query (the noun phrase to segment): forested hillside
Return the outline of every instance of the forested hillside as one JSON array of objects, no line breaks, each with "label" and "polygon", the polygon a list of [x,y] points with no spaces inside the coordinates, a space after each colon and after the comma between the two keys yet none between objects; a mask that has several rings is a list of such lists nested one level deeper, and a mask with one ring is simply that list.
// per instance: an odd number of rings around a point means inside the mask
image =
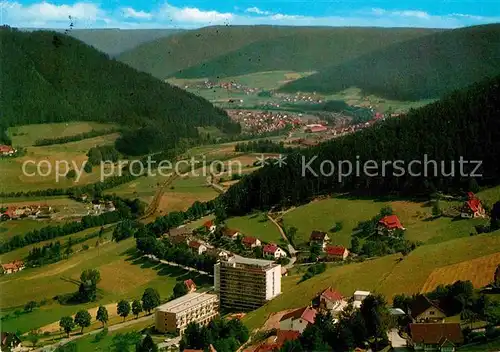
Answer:
[{"label": "forested hillside", "polygon": [[[171,76],[184,77],[227,76],[278,69],[314,69],[344,60],[401,41],[432,33],[437,30],[419,29],[335,28],[260,26],[216,26],[195,30],[146,43],[119,56],[120,60],[141,71],[147,72],[158,78],[164,79]],[[187,73],[182,72],[190,67]]]},{"label": "forested hillside", "polygon": [[335,64],[339,64],[355,58],[359,56],[395,43],[434,33],[434,30],[419,29],[353,28],[306,28],[302,30],[296,29],[286,36],[256,42],[193,67],[183,70],[172,75],[177,78],[219,77],[227,77],[259,72],[282,70],[301,72],[318,70]]},{"label": "forested hillside", "polygon": [[119,29],[74,29],[69,32],[70,35],[103,52],[111,56],[115,56],[124,52],[132,49],[141,44],[182,32],[184,30],[178,29],[137,29],[129,30]]},{"label": "forested hillside", "polygon": [[332,66],[316,74],[290,83],[280,89],[285,92],[312,91],[324,93],[334,93],[350,87],[358,87],[368,94],[399,100],[415,100],[436,98],[446,93],[500,73],[500,23],[441,32],[393,45],[350,61]]},{"label": "forested hillside", "polygon": [[[367,195],[380,195],[395,194],[412,196],[428,194],[440,190],[453,192],[468,189],[472,178],[460,176],[472,173],[477,164],[465,164],[462,171],[458,161],[482,161],[482,166],[476,173],[484,176],[476,179],[477,183],[500,184],[500,75],[487,81],[473,85],[462,91],[457,91],[437,102],[409,112],[407,116],[386,120],[360,132],[324,143],[316,147],[288,155],[285,166],[267,166],[252,174],[245,177],[237,184],[231,187],[221,198],[228,214],[243,214],[255,209],[267,209],[278,204],[296,204],[304,202],[317,195],[335,192],[355,192]],[[339,182],[338,161],[351,161],[354,171]],[[381,170],[383,161],[396,161],[403,160],[404,175],[393,164],[387,165],[384,177]],[[377,162],[378,169],[369,168],[367,172],[363,172],[363,164],[370,160]],[[326,160],[331,160],[335,166],[335,172],[330,177],[331,165],[325,164],[322,176],[320,164]],[[436,160],[436,164],[428,164],[426,173],[423,167],[424,155],[430,160]],[[408,171],[412,160],[419,160],[422,164],[412,166],[413,177]],[[359,176],[355,175],[357,159],[361,163]],[[451,164],[455,160],[454,172]],[[344,166],[343,173],[349,169]],[[445,169],[441,168],[444,161]],[[303,166],[310,165],[310,169]]]},{"label": "forested hillside", "polygon": [[[46,31],[22,32],[4,26],[0,31],[2,70],[1,75],[1,120],[3,127],[27,124],[87,120],[105,122],[114,122],[131,129],[121,141],[121,145],[128,148],[138,148],[137,144],[129,144],[141,142],[141,153],[154,151],[172,147],[182,138],[197,138],[197,126],[216,126],[229,133],[239,132],[239,125],[233,123],[223,110],[216,108],[204,99],[162,82],[145,73],[141,73],[116,60],[110,60],[106,55],[71,37],[58,33]],[[127,153],[134,150],[122,150]],[[142,136],[148,137],[142,141]]]}]

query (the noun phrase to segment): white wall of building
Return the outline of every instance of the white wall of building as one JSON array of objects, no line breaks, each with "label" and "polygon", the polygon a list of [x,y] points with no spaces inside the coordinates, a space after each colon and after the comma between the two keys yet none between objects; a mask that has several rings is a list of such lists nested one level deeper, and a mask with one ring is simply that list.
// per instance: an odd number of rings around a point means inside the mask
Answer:
[{"label": "white wall of building", "polygon": [[266,272],[266,300],[271,300],[277,296],[281,294],[281,265],[277,265],[277,266],[271,269]]}]

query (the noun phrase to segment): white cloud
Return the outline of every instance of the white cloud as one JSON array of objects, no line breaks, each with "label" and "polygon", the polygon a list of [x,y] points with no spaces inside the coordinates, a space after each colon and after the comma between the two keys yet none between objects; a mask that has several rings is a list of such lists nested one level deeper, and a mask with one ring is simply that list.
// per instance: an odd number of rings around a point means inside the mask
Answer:
[{"label": "white cloud", "polygon": [[170,5],[167,3],[165,3],[159,12],[159,16],[170,18],[172,21],[187,24],[215,24],[223,22],[231,21],[235,16],[231,13],[222,13],[214,10],[208,11],[201,10],[197,8],[187,7],[181,8]]},{"label": "white cloud", "polygon": [[252,13],[260,15],[270,15],[271,13],[272,12],[262,10],[257,7],[246,8],[245,12],[250,13]]},{"label": "white cloud", "polygon": [[126,8],[122,8],[123,16],[126,18],[146,19],[150,19],[154,16],[152,14],[144,11],[137,11],[132,8],[128,7]]},{"label": "white cloud", "polygon": [[372,10],[372,14],[378,16],[389,16],[410,17],[414,17],[422,19],[430,19],[431,17],[427,12],[421,11],[412,10],[398,11],[389,11],[379,8],[373,8]]},{"label": "white cloud", "polygon": [[19,27],[67,28],[72,21],[75,28],[169,28],[173,27],[182,28],[196,28],[204,26],[221,24],[242,25],[267,24],[272,25],[319,26],[358,26],[454,28],[478,24],[500,22],[500,17],[484,17],[466,14],[453,13],[448,15],[437,16],[423,11],[410,9],[400,10],[388,10],[381,8],[376,8],[359,11],[353,11],[342,16],[336,15],[317,17],[297,14],[273,13],[254,7],[243,9],[236,9],[231,12],[221,12],[214,10],[204,10],[194,7],[176,7],[167,2],[155,9],[149,12],[130,7],[119,8],[114,10],[104,10],[97,3],[87,2],[92,0],[87,0],[70,4],[56,5],[45,1],[30,5],[25,5],[15,1],[0,1],[0,19],[2,23]]}]

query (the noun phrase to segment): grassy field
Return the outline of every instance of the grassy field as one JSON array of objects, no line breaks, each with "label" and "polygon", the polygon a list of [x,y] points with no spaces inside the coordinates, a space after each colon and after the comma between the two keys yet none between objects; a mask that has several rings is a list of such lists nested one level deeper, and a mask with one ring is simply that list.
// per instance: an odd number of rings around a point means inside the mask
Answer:
[{"label": "grassy field", "polygon": [[459,352],[497,352],[500,348],[500,339],[497,339],[484,344],[480,344],[473,346],[467,346],[461,347],[456,350]]},{"label": "grassy field", "polygon": [[279,232],[275,225],[269,220],[265,217],[265,213],[256,213],[251,215],[240,217],[234,217],[227,220],[226,223],[229,228],[239,230],[242,234],[255,237],[265,242],[271,242],[278,243],[282,240]]},{"label": "grassy field", "polygon": [[475,288],[480,288],[492,283],[495,271],[500,262],[500,253],[496,253],[491,255],[475,259],[436,269],[430,274],[422,289],[422,292],[429,292],[434,290],[439,285],[443,285],[450,284],[458,280],[465,281],[470,280],[473,284]]},{"label": "grassy field", "polygon": [[[28,147],[26,155],[13,159],[0,158],[0,169],[3,171],[0,174],[0,192],[15,192],[21,190],[25,191],[52,188],[66,188],[78,185],[83,185],[99,181],[101,177],[100,168],[94,168],[93,172],[89,173],[83,172],[82,168],[87,158],[86,154],[93,146],[112,144],[118,137],[118,133],[97,137],[69,143],[49,146],[37,147]],[[65,172],[76,168],[82,170],[80,180],[71,180],[63,176]],[[56,166],[59,162],[61,174],[58,180],[56,177]],[[67,162],[70,167],[66,169],[65,162]],[[23,171],[23,165],[28,162]]]},{"label": "grassy field", "polygon": [[492,234],[462,238],[438,244],[426,245],[420,247],[401,260],[401,255],[393,255],[359,263],[341,265],[327,269],[325,272],[302,283],[298,283],[301,274],[284,278],[283,282],[287,284],[282,290],[282,295],[273,300],[263,307],[248,314],[244,319],[249,328],[254,329],[263,325],[269,314],[283,310],[300,307],[308,304],[313,297],[328,286],[332,286],[346,296],[351,296],[355,290],[365,290],[382,293],[390,301],[395,294],[402,293],[412,294],[420,292],[429,276],[434,269],[495,253],[500,251],[500,230]]},{"label": "grassy field", "polygon": [[[139,298],[146,287],[154,287],[159,291],[163,300],[171,295],[173,287],[177,281],[186,279],[194,275],[180,269],[152,263],[136,258],[134,249],[135,239],[129,239],[118,243],[110,242],[89,250],[80,252],[72,256],[67,260],[39,268],[26,270],[16,274],[0,278],[0,289],[2,293],[2,300],[3,314],[11,313],[17,309],[21,309],[24,304],[29,301],[46,299],[49,303],[29,314],[23,314],[14,319],[8,319],[3,322],[4,328],[9,331],[20,330],[24,332],[34,328],[38,328],[59,320],[61,316],[74,314],[81,309],[88,309],[103,304],[114,303],[121,299],[131,299]],[[71,281],[79,278],[81,271],[94,267],[99,270],[102,280],[98,286],[100,299],[96,302],[80,305],[61,305],[52,300],[53,296],[74,292],[79,288]],[[194,281],[201,285],[207,282],[205,278],[194,276]]]},{"label": "grassy field", "polygon": [[112,128],[117,126],[111,124],[107,124],[95,122],[70,122],[66,123],[61,123],[39,124],[27,125],[9,128],[8,132],[13,141],[13,145],[22,147],[31,146],[36,140],[44,138],[55,138],[71,136],[92,131],[93,130],[104,130]]},{"label": "grassy field", "polygon": [[[337,198],[332,198],[313,202],[295,209],[285,214],[283,218],[285,226],[298,228],[296,243],[303,246],[308,242],[310,234],[313,230],[329,231],[338,222],[342,223],[342,230],[329,234],[332,244],[350,246],[351,235],[359,222],[368,220],[380,212],[383,207],[391,206],[400,219],[407,230],[405,234],[407,239],[414,241],[418,241],[429,244],[441,242],[456,238],[468,236],[475,231],[473,226],[487,222],[481,219],[456,221],[450,218],[443,218],[428,220],[431,214],[431,208],[425,204],[402,201],[382,202],[372,200]],[[446,208],[449,204],[442,202],[442,207]]]}]

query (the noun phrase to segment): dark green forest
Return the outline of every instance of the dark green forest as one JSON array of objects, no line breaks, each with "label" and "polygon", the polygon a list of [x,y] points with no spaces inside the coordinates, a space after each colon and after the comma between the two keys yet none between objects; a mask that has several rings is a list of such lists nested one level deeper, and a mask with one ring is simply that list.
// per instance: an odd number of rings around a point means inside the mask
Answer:
[{"label": "dark green forest", "polygon": [[162,82],[145,73],[141,73],[113,59],[78,40],[64,34],[47,31],[23,32],[4,26],[0,30],[2,73],[1,98],[2,114],[1,119],[3,128],[16,125],[72,121],[95,121],[115,123],[129,128],[117,144],[123,153],[136,154],[137,143],[141,143],[142,151],[148,152],[171,148],[185,138],[198,138],[197,126],[215,126],[227,133],[240,133],[240,126],[232,122],[223,110],[216,108],[204,99]]},{"label": "dark green forest", "polygon": [[290,83],[280,89],[285,92],[312,91],[323,93],[333,93],[352,87],[358,87],[366,93],[397,100],[415,100],[437,98],[456,89],[464,88],[470,84],[500,74],[500,24],[487,25],[463,28],[450,31],[439,32],[392,45],[339,64],[332,63],[330,67],[315,74]]},{"label": "dark green forest", "polygon": [[[473,172],[477,164],[464,164],[461,171],[459,163],[461,157],[466,161],[483,161],[476,173],[484,175],[474,180],[481,185],[496,184],[500,181],[500,76],[485,81],[472,85],[468,89],[455,92],[434,103],[410,112],[401,118],[393,118],[376,124],[372,127],[347,136],[326,142],[316,147],[289,154],[285,166],[269,165],[245,177],[220,197],[226,208],[228,215],[244,214],[256,209],[268,209],[276,205],[288,205],[306,202],[317,195],[345,192],[374,196],[393,194],[410,196],[427,195],[438,190],[449,192],[467,191],[472,178],[461,176]],[[353,166],[353,172],[339,181],[337,166],[339,161],[350,161]],[[403,160],[404,174],[393,164],[387,165],[385,175],[381,175],[383,161],[393,161]],[[363,173],[363,166],[368,160],[378,163],[378,175],[374,175],[373,168]],[[331,171],[331,167],[326,165],[323,176],[320,170],[321,163],[330,159],[335,166],[334,175],[327,176]],[[413,176],[408,173],[409,163],[417,159],[421,163],[412,168]],[[424,164],[424,156],[437,162]],[[357,176],[356,169],[358,159],[361,172]],[[454,175],[451,168],[453,160],[455,164]]]},{"label": "dark green forest", "polygon": [[[171,76],[179,78],[195,78],[204,77],[221,78],[268,71],[285,70],[301,72],[306,71],[316,71],[330,66],[347,62],[360,56],[394,44],[436,32],[436,30],[428,29],[402,28],[397,29],[373,28],[301,28],[293,27],[286,30],[280,28],[283,32],[281,36],[252,42],[235,50],[221,54],[200,64],[176,72]],[[250,33],[254,32],[255,28],[251,27],[247,29]],[[276,31],[276,28],[269,28],[269,32]],[[249,33],[249,37],[254,37]]]}]

